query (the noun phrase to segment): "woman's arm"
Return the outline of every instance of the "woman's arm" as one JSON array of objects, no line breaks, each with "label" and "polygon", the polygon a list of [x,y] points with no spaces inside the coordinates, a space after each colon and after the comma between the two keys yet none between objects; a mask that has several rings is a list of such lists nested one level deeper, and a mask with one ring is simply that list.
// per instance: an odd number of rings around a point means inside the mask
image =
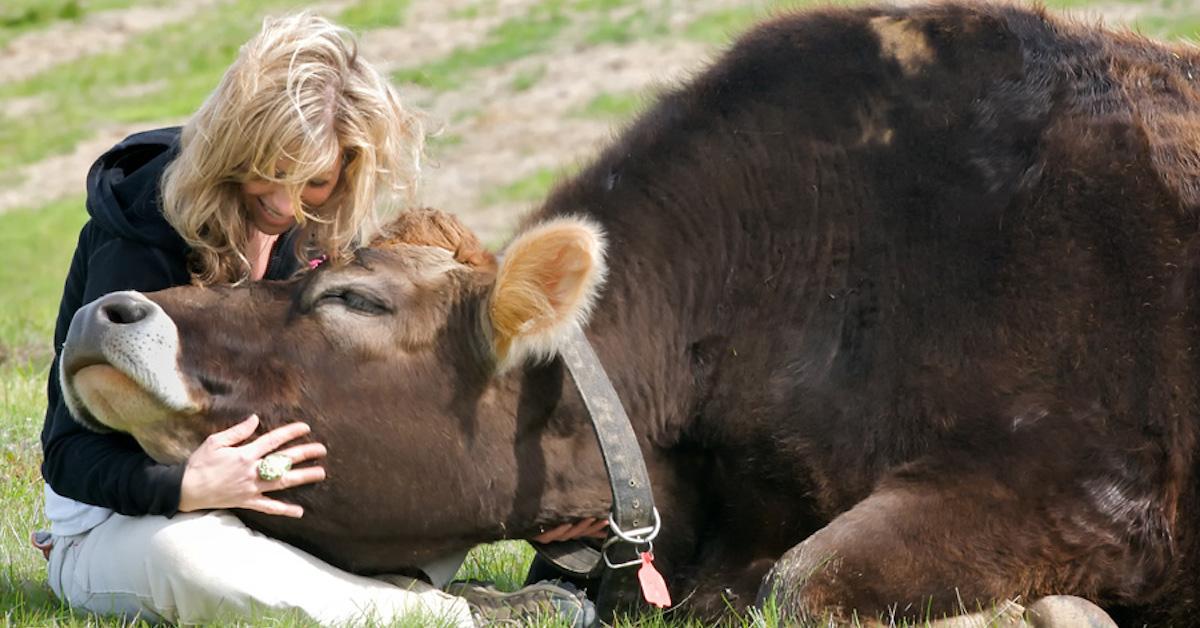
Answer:
[{"label": "woman's arm", "polygon": [[71,319],[80,306],[108,292],[127,289],[152,291],[188,282],[186,268],[180,263],[176,269],[167,253],[148,246],[117,238],[90,222],[84,226],[65,284],[55,332],[55,358],[47,385],[48,405],[42,435],[43,457],[42,475],[58,494],[80,501],[109,508],[126,515],[174,514],[178,509],[184,465],[160,465],[145,454],[131,436],[117,433],[97,433],[85,428],[71,417],[62,399],[59,385],[58,359]]}]

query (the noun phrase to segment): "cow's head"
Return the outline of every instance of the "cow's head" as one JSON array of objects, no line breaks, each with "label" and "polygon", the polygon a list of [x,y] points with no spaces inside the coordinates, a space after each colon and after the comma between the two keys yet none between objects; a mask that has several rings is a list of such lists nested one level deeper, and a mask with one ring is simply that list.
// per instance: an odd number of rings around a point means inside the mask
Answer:
[{"label": "cow's head", "polygon": [[[605,274],[604,241],[598,228],[584,220],[560,219],[528,229],[510,244],[499,263],[451,216],[427,210],[403,215],[386,234],[345,264],[325,265],[292,280],[213,288],[181,287],[147,295],[132,292],[112,293],[84,307],[74,317],[60,364],[63,393],[74,416],[88,427],[130,432],[153,458],[170,464],[184,460],[206,436],[256,412],[269,428],[294,420],[311,421],[315,438],[330,446],[329,483],[338,479],[337,456],[367,457],[377,473],[408,483],[414,474],[445,473],[448,491],[468,492],[475,479],[463,463],[482,455],[490,465],[517,465],[514,441],[518,439],[516,378],[503,375],[527,359],[551,354],[567,327],[585,319]],[[486,469],[497,483],[507,469]],[[516,487],[492,487],[511,494]]]}]

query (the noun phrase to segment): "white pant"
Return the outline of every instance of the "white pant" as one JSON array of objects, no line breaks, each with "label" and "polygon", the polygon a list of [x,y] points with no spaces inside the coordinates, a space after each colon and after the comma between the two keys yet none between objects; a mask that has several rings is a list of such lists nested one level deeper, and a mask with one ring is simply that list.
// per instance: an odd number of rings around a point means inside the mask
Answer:
[{"label": "white pant", "polygon": [[263,610],[297,611],[305,618],[325,624],[389,623],[411,613],[420,613],[418,622],[450,626],[475,626],[466,602],[415,580],[391,578],[406,588],[342,571],[292,546],[256,533],[227,511],[178,514],[170,519],[159,516],[130,517],[115,514],[85,534],[55,538],[49,561],[49,582],[56,595],[74,608],[101,614],[192,624],[224,619],[249,619]]}]

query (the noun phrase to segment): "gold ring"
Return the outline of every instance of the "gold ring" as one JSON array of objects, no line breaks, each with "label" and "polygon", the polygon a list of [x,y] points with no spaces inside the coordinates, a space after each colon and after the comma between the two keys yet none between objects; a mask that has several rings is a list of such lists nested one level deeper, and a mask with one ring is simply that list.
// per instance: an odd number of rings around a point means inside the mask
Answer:
[{"label": "gold ring", "polygon": [[270,454],[261,459],[257,464],[257,474],[260,479],[264,481],[275,481],[281,478],[292,466],[292,462],[290,458],[283,454]]}]

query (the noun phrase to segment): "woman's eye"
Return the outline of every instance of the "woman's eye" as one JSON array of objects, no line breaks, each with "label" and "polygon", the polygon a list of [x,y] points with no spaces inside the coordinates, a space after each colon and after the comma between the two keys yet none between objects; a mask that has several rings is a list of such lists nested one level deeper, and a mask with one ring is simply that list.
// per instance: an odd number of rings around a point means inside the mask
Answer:
[{"label": "woman's eye", "polygon": [[329,184],[329,180],[311,180],[307,182],[307,186],[314,188],[321,188],[325,187]]},{"label": "woman's eye", "polygon": [[338,305],[361,314],[372,315],[384,314],[390,311],[386,304],[373,297],[351,290],[331,290],[321,295],[317,300],[316,305]]}]

